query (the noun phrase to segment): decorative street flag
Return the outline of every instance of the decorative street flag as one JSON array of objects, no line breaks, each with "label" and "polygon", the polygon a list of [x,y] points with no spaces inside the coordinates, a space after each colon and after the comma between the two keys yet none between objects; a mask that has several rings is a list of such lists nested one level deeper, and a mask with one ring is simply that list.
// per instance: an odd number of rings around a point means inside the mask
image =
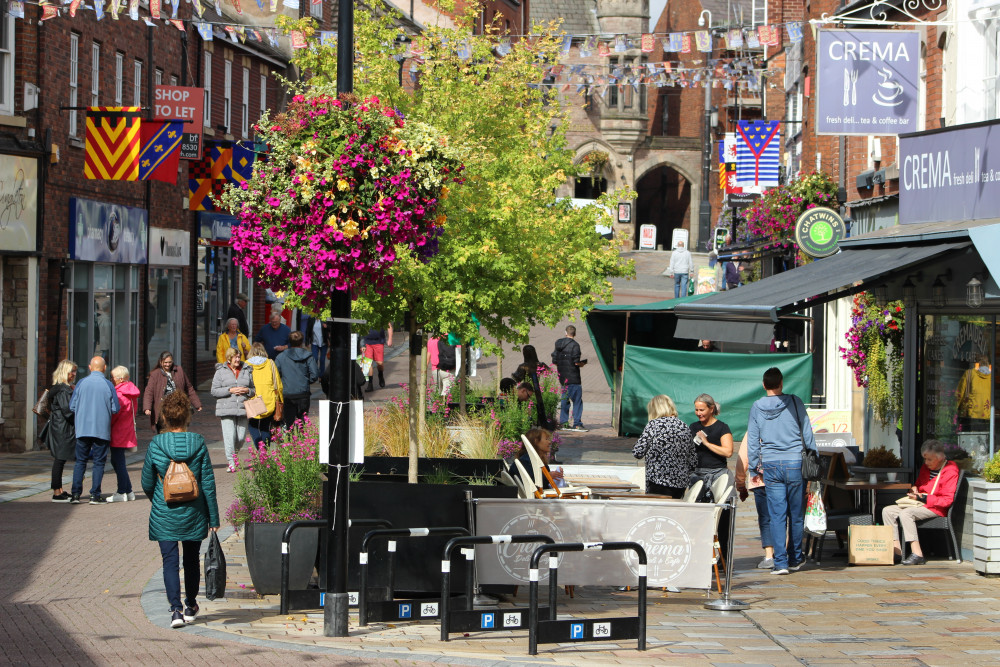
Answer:
[{"label": "decorative street flag", "polygon": [[778,185],[780,158],[780,121],[738,121],[736,142],[737,162],[736,180],[738,184],[761,185]]},{"label": "decorative street flag", "polygon": [[697,49],[702,52],[711,52],[712,48],[712,39],[710,31],[695,31],[695,40],[697,45]]},{"label": "decorative street flag", "polygon": [[645,33],[641,37],[641,48],[642,52],[646,53],[650,53],[654,50],[655,44],[655,37],[653,34]]},{"label": "decorative street flag", "polygon": [[139,180],[159,180],[176,184],[181,142],[183,138],[183,121],[153,121],[143,120],[141,126],[142,147],[139,158]]},{"label": "decorative street flag", "polygon": [[88,179],[118,180],[138,180],[139,166],[141,113],[139,107],[92,107],[88,109],[86,124],[85,155],[84,173]]},{"label": "decorative street flag", "polygon": [[802,22],[791,22],[786,24],[786,31],[791,42],[796,43],[802,41],[803,37],[802,26]]}]

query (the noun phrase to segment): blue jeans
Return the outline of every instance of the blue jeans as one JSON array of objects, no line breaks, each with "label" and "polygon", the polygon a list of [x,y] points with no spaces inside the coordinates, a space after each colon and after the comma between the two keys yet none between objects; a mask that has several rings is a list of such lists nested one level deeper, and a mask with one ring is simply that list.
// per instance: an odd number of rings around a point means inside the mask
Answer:
[{"label": "blue jeans", "polygon": [[[158,541],[163,564],[163,577],[166,594],[171,607],[171,611],[183,611],[180,593],[178,541]],[[192,608],[195,604],[200,585],[200,577],[199,560],[201,541],[183,541],[183,566],[185,578],[185,605]]]},{"label": "blue jeans", "polygon": [[674,274],[674,298],[678,298],[682,296],[686,296],[688,291],[688,275],[686,274]]},{"label": "blue jeans", "polygon": [[762,548],[773,547],[770,531],[770,519],[766,496],[766,492],[764,486],[751,489],[757,514],[761,544]]},{"label": "blue jeans", "polygon": [[271,416],[260,419],[248,418],[248,430],[253,443],[259,447],[263,446],[265,447],[269,445],[271,438],[271,430],[275,425]]},{"label": "blue jeans", "polygon": [[326,367],[326,360],[327,346],[319,346],[313,343],[311,346],[313,356],[319,368],[319,374],[321,377],[325,375]]},{"label": "blue jeans", "polygon": [[92,484],[90,495],[100,494],[102,482],[110,441],[92,437],[83,437],[76,440],[76,459],[71,490],[72,494],[78,496],[82,495],[83,479],[86,473],[87,460],[93,458]]},{"label": "blue jeans", "polygon": [[117,494],[125,494],[133,492],[132,484],[126,466],[126,448],[118,447],[110,447],[110,461],[117,478]]},{"label": "blue jeans", "polygon": [[[781,569],[800,564],[805,560],[802,548],[804,521],[804,484],[801,472],[801,460],[763,462],[763,473],[770,524],[770,531],[774,549],[774,569]],[[786,545],[786,530],[788,536]]]},{"label": "blue jeans", "polygon": [[582,384],[565,384],[563,389],[559,423],[564,424],[568,423],[570,412],[570,402],[572,402],[573,408],[574,426],[582,426]]}]

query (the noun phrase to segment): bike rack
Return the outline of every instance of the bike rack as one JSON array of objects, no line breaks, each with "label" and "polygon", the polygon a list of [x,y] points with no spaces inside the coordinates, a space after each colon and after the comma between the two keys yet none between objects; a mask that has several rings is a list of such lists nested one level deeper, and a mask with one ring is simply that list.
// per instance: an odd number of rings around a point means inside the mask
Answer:
[{"label": "bike rack", "polygon": [[[475,557],[475,549],[465,547],[480,544],[538,543],[553,544],[554,540],[547,536],[534,534],[506,535],[455,537],[446,544],[441,564],[442,584],[440,601],[441,641],[449,641],[449,634],[453,632],[496,631],[522,629],[527,627],[527,608],[508,608],[477,611],[473,609],[474,587],[474,570],[471,566],[467,568],[466,587],[466,609],[450,610],[451,561],[455,548],[462,547],[468,561],[473,561]],[[551,620],[554,620],[554,605],[550,599],[550,607],[541,609],[548,612]]]},{"label": "bike rack", "polygon": [[[318,589],[309,589],[289,590],[288,586],[290,553],[289,548],[291,535],[296,529],[306,527],[324,527],[328,524],[326,520],[301,520],[290,522],[283,535],[281,549],[280,614],[286,614],[292,611],[324,608],[325,591]],[[381,526],[391,528],[391,522],[381,519],[358,519],[349,521],[349,526],[366,527]]]},{"label": "bike rack", "polygon": [[438,618],[440,600],[430,599],[397,599],[393,598],[392,555],[395,551],[395,540],[389,540],[387,544],[389,557],[389,599],[385,601],[369,601],[368,574],[368,545],[378,539],[391,538],[454,535],[470,536],[469,530],[463,527],[422,527],[424,528],[386,529],[377,529],[368,532],[363,539],[359,555],[360,575],[359,614],[359,626],[366,626],[369,621],[402,621]]},{"label": "bike rack", "polygon": [[[605,542],[601,543],[566,543],[546,544],[537,548],[531,556],[529,575],[529,654],[536,655],[538,643],[555,643],[609,641],[627,639],[638,639],[638,650],[646,651],[646,585],[647,557],[644,548],[636,542]],[[614,550],[630,550],[636,553],[638,560],[638,614],[634,617],[587,619],[555,620],[558,565],[558,553],[609,551]],[[538,595],[538,563],[545,553],[549,555],[549,620],[539,620]]]}]

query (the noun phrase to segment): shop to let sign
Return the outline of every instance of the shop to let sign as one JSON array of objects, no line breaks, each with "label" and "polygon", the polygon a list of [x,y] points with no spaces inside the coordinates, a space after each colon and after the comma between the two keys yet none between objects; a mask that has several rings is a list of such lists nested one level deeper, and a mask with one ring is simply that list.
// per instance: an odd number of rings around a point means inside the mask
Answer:
[{"label": "shop to let sign", "polygon": [[181,151],[180,158],[185,159],[201,159],[201,137],[203,118],[203,89],[199,87],[170,86],[160,85],[155,88],[155,119],[161,119],[184,120],[184,138],[181,145]]}]

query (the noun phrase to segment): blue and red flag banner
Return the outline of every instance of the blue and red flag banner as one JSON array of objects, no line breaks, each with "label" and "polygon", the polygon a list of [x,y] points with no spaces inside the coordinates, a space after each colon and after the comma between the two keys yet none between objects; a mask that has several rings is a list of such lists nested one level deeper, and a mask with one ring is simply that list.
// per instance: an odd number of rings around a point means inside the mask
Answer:
[{"label": "blue and red flag banner", "polygon": [[139,157],[139,180],[159,180],[176,184],[181,142],[183,138],[183,121],[153,121],[143,120],[141,126],[142,147]]},{"label": "blue and red flag banner", "polygon": [[780,121],[738,121],[736,137],[736,182],[740,185],[769,186],[779,184],[780,151]]}]

